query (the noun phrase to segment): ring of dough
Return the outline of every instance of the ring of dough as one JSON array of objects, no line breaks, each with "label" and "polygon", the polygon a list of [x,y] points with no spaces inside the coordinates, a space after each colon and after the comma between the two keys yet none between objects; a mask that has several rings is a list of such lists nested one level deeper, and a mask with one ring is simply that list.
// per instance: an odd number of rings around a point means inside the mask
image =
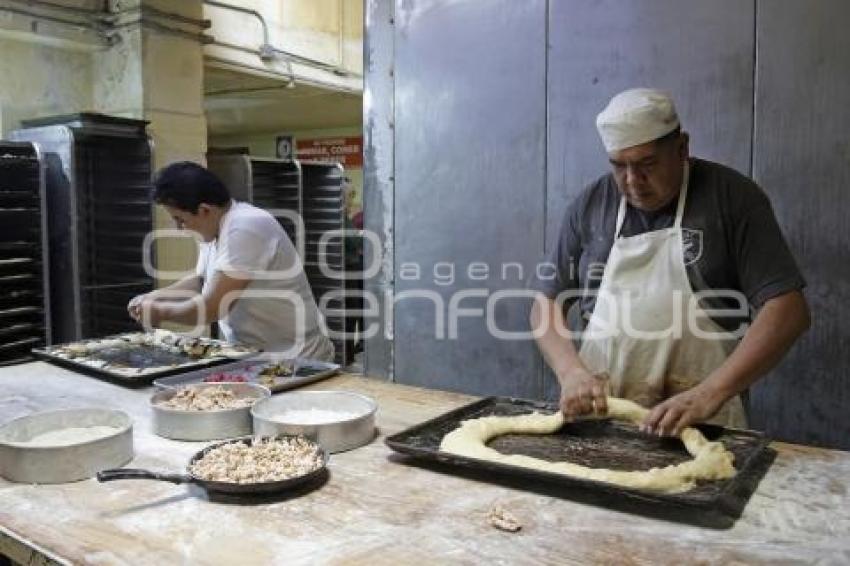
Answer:
[{"label": "ring of dough", "polygon": [[[626,487],[669,493],[683,492],[692,488],[697,480],[716,480],[729,478],[735,475],[734,456],[719,442],[710,442],[696,428],[686,427],[679,436],[693,459],[679,464],[642,471],[626,471],[587,467],[568,462],[552,462],[523,455],[505,455],[485,445],[492,438],[507,434],[553,434],[565,424],[564,414],[559,411],[553,414],[534,413],[516,416],[489,416],[463,421],[460,427],[444,436],[440,446],[442,451],[462,456],[565,475],[615,484]],[[640,424],[649,411],[629,400],[608,397],[608,417]]]}]

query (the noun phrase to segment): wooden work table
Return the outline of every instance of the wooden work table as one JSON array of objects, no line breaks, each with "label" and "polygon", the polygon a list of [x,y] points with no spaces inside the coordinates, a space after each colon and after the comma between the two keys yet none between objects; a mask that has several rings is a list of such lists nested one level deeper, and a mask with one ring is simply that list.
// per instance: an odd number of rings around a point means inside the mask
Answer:
[{"label": "wooden work table", "polygon": [[[811,562],[850,563],[850,453],[776,443],[778,457],[732,529],[716,530],[648,518],[520,489],[487,483],[406,464],[383,444],[386,436],[473,400],[470,396],[403,386],[344,374],[308,388],[354,390],[377,400],[380,436],[366,447],[331,457],[329,480],[319,488],[285,500],[254,505],[213,502],[200,489],[151,481],[125,481],[101,484],[94,479],[61,485],[19,485],[0,479],[0,552],[21,563],[152,564],[400,564],[471,563],[504,564],[743,562]],[[0,423],[39,410],[89,406],[110,407],[126,411],[134,420],[135,457],[131,466],[176,471],[184,468],[190,456],[205,444],[170,441],[151,434],[148,401],[153,389],[131,390],[40,362],[0,369]],[[487,523],[486,514],[495,503],[508,508],[525,526],[516,534],[496,530]]]}]

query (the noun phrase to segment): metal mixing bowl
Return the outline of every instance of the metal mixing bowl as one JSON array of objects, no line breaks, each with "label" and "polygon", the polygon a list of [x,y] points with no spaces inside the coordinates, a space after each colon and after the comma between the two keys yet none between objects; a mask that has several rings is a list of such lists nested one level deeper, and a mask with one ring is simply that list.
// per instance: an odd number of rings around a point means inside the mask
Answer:
[{"label": "metal mixing bowl", "polygon": [[[150,401],[153,414],[153,430],[157,435],[176,440],[201,441],[223,439],[251,435],[252,431],[251,406],[229,409],[210,410],[206,411],[173,409],[161,405],[179,392],[181,388],[172,388],[155,393]],[[184,386],[192,389],[219,388],[233,391],[237,397],[246,397],[258,400],[269,397],[270,392],[265,386],[249,383],[200,383]]]},{"label": "metal mixing bowl", "polygon": [[[346,451],[369,443],[375,436],[375,415],[377,411],[377,404],[370,398],[360,394],[342,391],[300,391],[286,393],[257,402],[251,409],[255,436],[275,436],[279,434],[302,435],[317,442],[330,453]],[[290,410],[312,410],[351,412],[354,417],[345,420],[320,424],[299,424],[285,422],[285,411]]]},{"label": "metal mixing bowl", "polygon": [[[46,484],[71,482],[93,477],[98,471],[121,466],[129,462],[133,456],[132,421],[128,415],[120,411],[97,408],[83,408],[41,412],[15,419],[0,427],[0,475],[14,482]],[[117,429],[114,433],[98,438],[64,445],[48,446],[28,446],[19,444],[28,441],[42,434],[63,429],[91,427],[108,426]]]}]

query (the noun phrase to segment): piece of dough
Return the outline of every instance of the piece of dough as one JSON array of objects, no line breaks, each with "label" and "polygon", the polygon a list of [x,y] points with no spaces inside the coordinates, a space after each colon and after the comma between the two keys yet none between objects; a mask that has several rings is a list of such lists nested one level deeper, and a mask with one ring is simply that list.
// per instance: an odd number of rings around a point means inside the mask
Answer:
[{"label": "piece of dough", "polygon": [[522,529],[522,525],[516,517],[508,511],[499,505],[494,505],[488,513],[487,518],[490,525],[500,530],[513,533]]},{"label": "piece of dough", "polygon": [[[460,427],[444,436],[440,446],[442,451],[473,458],[610,483],[628,487],[670,493],[676,493],[686,491],[694,487],[696,480],[716,480],[729,478],[735,475],[734,456],[719,442],[710,442],[696,429],[688,427],[679,436],[693,459],[676,465],[642,471],[626,471],[587,467],[568,462],[553,462],[522,455],[505,455],[485,445],[491,438],[507,434],[552,434],[562,427],[565,422],[564,415],[560,412],[546,414],[536,413],[513,416],[491,416],[463,421]],[[608,417],[640,424],[649,410],[628,400],[608,397]]]}]

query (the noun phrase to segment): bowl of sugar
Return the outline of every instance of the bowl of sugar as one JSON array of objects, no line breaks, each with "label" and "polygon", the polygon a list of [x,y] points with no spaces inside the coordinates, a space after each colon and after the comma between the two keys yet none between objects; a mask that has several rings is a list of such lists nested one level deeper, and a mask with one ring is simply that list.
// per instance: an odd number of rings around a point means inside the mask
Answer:
[{"label": "bowl of sugar", "polygon": [[251,410],[255,437],[272,437],[282,434],[301,435],[320,444],[324,449],[331,453],[347,451],[369,443],[375,436],[375,417],[378,407],[374,400],[361,394],[344,391],[297,391],[277,395],[263,399],[254,404]]}]

